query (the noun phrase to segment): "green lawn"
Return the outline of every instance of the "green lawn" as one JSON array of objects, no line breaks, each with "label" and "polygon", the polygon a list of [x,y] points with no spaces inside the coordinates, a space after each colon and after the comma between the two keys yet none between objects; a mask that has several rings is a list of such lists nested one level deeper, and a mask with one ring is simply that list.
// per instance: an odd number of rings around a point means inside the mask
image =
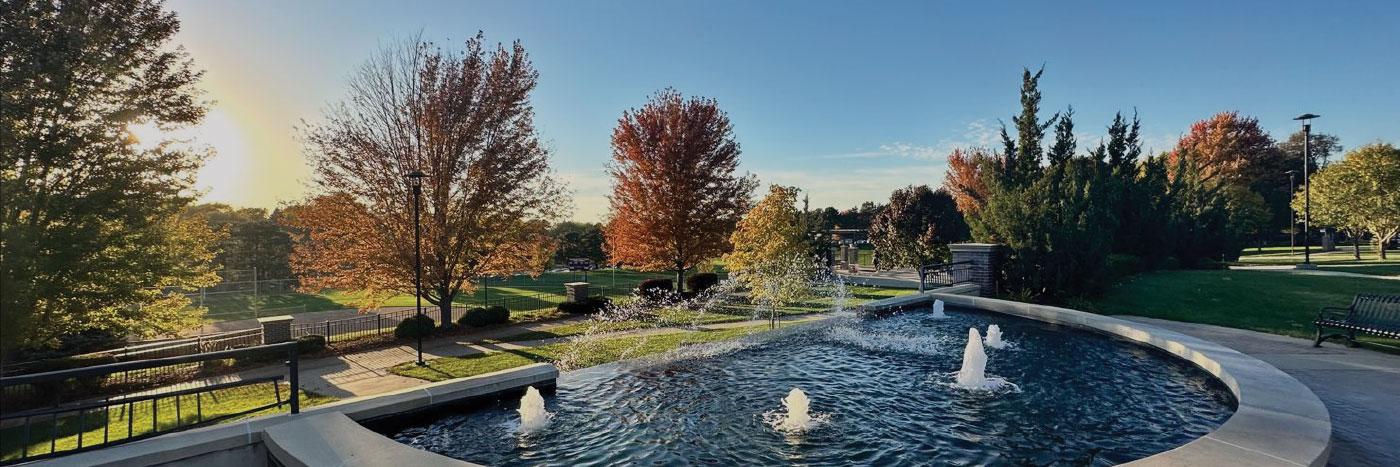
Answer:
[{"label": "green lawn", "polygon": [[[1311,323],[1321,306],[1348,306],[1355,294],[1363,292],[1400,293],[1400,280],[1303,275],[1269,271],[1211,270],[1166,270],[1146,273],[1127,280],[1092,302],[1092,311],[1105,314],[1123,314],[1226,326],[1298,337],[1311,338],[1315,330]],[[1367,337],[1361,340],[1399,346],[1400,340]]]},{"label": "green lawn", "polygon": [[[249,294],[213,294],[204,298],[203,306],[207,307],[206,321],[223,321],[253,318],[271,313],[284,314],[354,308],[358,293],[332,290],[320,294],[290,293],[263,295],[256,298]],[[454,303],[461,305],[480,305],[488,298],[494,303],[504,298],[515,298],[510,304],[517,305],[512,311],[542,310],[552,308],[563,299],[564,283],[582,280],[582,274],[574,272],[548,272],[535,279],[525,276],[513,276],[507,279],[496,277],[486,281],[486,287],[480,287],[471,294],[463,294],[454,299]],[[587,276],[593,287],[606,289],[608,296],[616,298],[627,296],[637,283],[644,279],[674,277],[668,272],[649,272],[620,269],[593,271]],[[412,306],[416,303],[411,293],[389,298],[382,306]],[[199,306],[200,300],[195,296],[192,305]]]},{"label": "green lawn", "polygon": [[[1363,245],[1361,249],[1362,259],[1356,260],[1350,245],[1340,245],[1336,251],[1322,252],[1315,245],[1312,250],[1311,261],[1317,264],[1320,269],[1375,275],[1389,275],[1400,276],[1400,251],[1387,251],[1389,259],[1380,261],[1373,245]],[[1238,261],[1239,265],[1289,265],[1301,263],[1303,259],[1303,248],[1299,246],[1291,251],[1288,246],[1278,247],[1264,247],[1261,252],[1251,248],[1243,251]]]},{"label": "green lawn", "polygon": [[[76,412],[57,418],[57,437],[52,449],[59,452],[76,449],[80,435],[85,446],[103,442],[105,426],[107,440],[116,441],[153,432],[153,425],[166,430],[176,427],[175,398],[159,399],[160,407],[155,412],[154,421],[151,402],[134,403],[130,414],[125,406],[109,408],[106,412],[88,412],[84,420],[80,420]],[[269,383],[223,389],[201,394],[198,401],[204,419],[240,412],[251,408],[269,405],[276,401],[276,395]],[[28,453],[32,456],[51,452],[51,442],[54,438],[55,422],[48,420],[35,420],[31,425]],[[18,459],[23,451],[24,426],[16,426],[0,430],[0,460]],[[196,395],[179,396],[181,409],[178,420],[180,424],[192,424],[197,420]],[[307,407],[332,402],[339,399],[301,390],[301,407]],[[274,408],[227,419],[229,421],[286,410]],[[284,401],[288,393],[289,385],[281,382],[280,389]]]},{"label": "green lawn", "polygon": [[[580,358],[571,362],[577,367],[585,367],[661,353],[675,349],[684,345],[729,340],[770,329],[767,325],[752,326],[717,330],[690,331],[648,336],[624,337],[583,342],[560,343],[521,349],[504,350],[458,357],[446,357],[429,360],[426,366],[419,366],[410,362],[393,367],[390,371],[398,375],[433,381],[438,381],[473,376],[541,362],[554,361],[571,354]],[[582,345],[588,346],[586,352],[579,352],[573,347]]]},{"label": "green lawn", "polygon": [[[758,307],[749,303],[738,302],[721,304],[710,311],[700,312],[679,308],[664,308],[653,312],[650,318],[642,320],[611,322],[589,321],[552,327],[547,330],[531,331],[491,340],[486,342],[518,342],[579,335],[592,331],[599,332],[612,332],[656,327],[700,325],[742,321],[760,318]],[[913,293],[914,289],[903,289],[850,286],[847,306],[853,306],[875,300]],[[778,309],[780,315],[799,315],[830,311],[837,300],[828,296],[782,307]]]}]

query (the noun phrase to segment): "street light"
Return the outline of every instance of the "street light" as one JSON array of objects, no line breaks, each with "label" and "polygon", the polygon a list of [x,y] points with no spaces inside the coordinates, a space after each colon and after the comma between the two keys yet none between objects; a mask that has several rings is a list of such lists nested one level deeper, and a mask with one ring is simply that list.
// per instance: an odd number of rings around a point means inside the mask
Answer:
[{"label": "street light", "polygon": [[428,177],[421,170],[415,170],[406,175],[412,183],[414,222],[415,252],[415,292],[416,304],[417,336],[417,366],[425,366],[422,349],[422,338],[423,332],[421,328],[423,313],[422,308],[421,275],[421,230],[420,221],[421,179]]},{"label": "street light", "polygon": [[[1296,254],[1295,251],[1296,221],[1296,211],[1290,201],[1290,258]],[[1290,178],[1290,200],[1296,191],[1295,184],[1295,177],[1298,172],[1297,170],[1290,170],[1286,172]]]},{"label": "street light", "polygon": [[1305,252],[1305,259],[1303,263],[1296,265],[1296,269],[1315,269],[1316,265],[1310,262],[1310,186],[1309,182],[1310,162],[1310,120],[1321,116],[1318,115],[1306,113],[1293,119],[1297,121],[1302,121],[1304,136],[1303,169],[1305,192],[1305,209],[1303,237]]}]

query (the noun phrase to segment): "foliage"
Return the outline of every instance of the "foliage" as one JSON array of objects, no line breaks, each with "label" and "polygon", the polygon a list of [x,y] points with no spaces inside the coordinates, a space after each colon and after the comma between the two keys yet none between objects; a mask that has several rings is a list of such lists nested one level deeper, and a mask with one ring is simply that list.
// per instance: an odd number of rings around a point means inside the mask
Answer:
[{"label": "foliage", "polygon": [[422,256],[424,296],[447,319],[453,299],[462,292],[472,292],[475,278],[528,271],[538,275],[551,259],[554,243],[545,232],[551,221],[562,215],[564,191],[550,170],[548,149],[538,140],[529,99],[538,77],[520,43],[487,51],[480,32],[459,50],[446,50],[416,38],[381,50],[350,77],[348,98],[328,108],[321,122],[302,129],[321,195],[287,210],[288,224],[302,230],[291,263],[306,290],[337,289],[361,291],[360,307],[371,307],[396,294],[414,292],[414,186],[406,174],[422,170]]},{"label": "foliage", "polygon": [[[772,184],[768,194],[743,216],[730,239],[734,249],[724,257],[729,271],[735,274],[735,280],[750,290],[750,297],[756,301],[765,301],[781,305],[800,298],[801,294],[787,287],[778,286],[787,279],[781,275],[796,274],[807,282],[815,273],[815,263],[811,258],[803,227],[799,224],[801,216],[795,205],[798,189]],[[798,258],[803,267],[791,268],[794,258]]]},{"label": "foliage", "polygon": [[495,324],[503,324],[509,322],[510,312],[506,307],[498,305],[488,307],[476,307],[468,309],[458,321],[457,323],[461,325],[473,327],[480,327]]},{"label": "foliage", "polygon": [[720,255],[729,249],[728,237],[749,205],[749,197],[757,182],[752,175],[737,176],[739,145],[734,139],[730,121],[714,100],[696,97],[686,100],[675,90],[667,89],[655,94],[643,108],[624,111],[612,136],[613,161],[607,169],[613,180],[613,191],[609,196],[610,210],[605,227],[606,247],[612,262],[629,264],[648,270],[670,270],[676,273],[675,287],[683,287],[684,271]]},{"label": "foliage", "polygon": [[869,232],[870,241],[876,248],[880,256],[882,267],[914,267],[935,262],[945,262],[951,259],[947,244],[963,240],[969,237],[968,227],[957,207],[953,196],[943,189],[936,191],[930,190],[928,186],[910,186],[893,192],[888,207],[875,217]]},{"label": "foliage", "polygon": [[[1290,156],[1279,148],[1254,118],[1242,116],[1237,112],[1224,112],[1193,124],[1189,133],[1183,136],[1170,154],[1172,163],[1183,157],[1190,157],[1197,164],[1198,174],[1208,185],[1220,184],[1246,188],[1259,194],[1269,207],[1268,229],[1257,229],[1256,235],[1285,229],[1289,226],[1288,203],[1290,196],[1288,170],[1300,168],[1290,162]],[[1234,225],[1232,233],[1242,234],[1251,230]],[[1233,261],[1237,253],[1226,253],[1226,258]],[[1237,238],[1231,243],[1242,244],[1242,240]],[[1244,215],[1233,210],[1232,215]],[[1236,202],[1235,207],[1243,206]]]},{"label": "foliage", "polygon": [[556,224],[549,229],[549,234],[558,246],[554,254],[553,260],[555,264],[566,264],[570,258],[586,258],[592,260],[595,265],[607,264],[607,256],[603,248],[604,242],[601,224],[574,222],[570,221]]},{"label": "foliage", "polygon": [[411,339],[430,336],[434,333],[436,324],[432,318],[425,314],[411,316],[402,320],[396,327],[394,333],[395,337],[401,339]]},{"label": "foliage", "polygon": [[325,335],[306,335],[296,338],[297,350],[300,358],[304,358],[308,355],[314,354],[326,348],[328,342]]},{"label": "foliage", "polygon": [[987,182],[987,174],[983,173],[983,169],[997,163],[996,155],[984,148],[976,148],[966,149],[958,148],[948,155],[948,168],[943,187],[954,199],[960,212],[970,215],[986,203],[991,194]]},{"label": "foliage", "polygon": [[688,276],[685,281],[687,289],[692,293],[698,294],[706,291],[719,284],[719,276],[714,273],[698,273]]},{"label": "foliage", "polygon": [[8,2],[0,10],[0,89],[4,96],[0,120],[0,232],[0,348],[52,347],[62,336],[95,328],[142,336],[172,333],[193,323],[198,315],[184,310],[189,301],[174,291],[215,284],[210,246],[219,236],[200,223],[177,215],[191,200],[195,172],[209,149],[178,141],[138,141],[132,127],[174,130],[198,124],[207,110],[196,86],[202,72],[194,68],[185,50],[169,45],[180,23],[154,0],[93,1],[79,0],[60,2]]},{"label": "foliage", "polygon": [[[1374,240],[1379,258],[1387,259],[1385,245],[1400,232],[1400,148],[1384,143],[1372,143],[1349,153],[1344,160],[1331,164],[1311,177],[1311,216],[1315,223],[1341,229],[1354,236],[1360,236],[1362,232],[1369,232]],[[1301,191],[1293,199],[1293,206],[1301,212],[1305,208],[1304,195]]]},{"label": "foliage", "polygon": [[[1311,156],[1310,169],[1314,171],[1329,164],[1331,156],[1343,153],[1343,147],[1340,143],[1340,139],[1334,135],[1322,133],[1310,133],[1308,152]],[[1277,143],[1278,148],[1288,159],[1296,162],[1302,159],[1304,151],[1304,132],[1300,130],[1290,135],[1288,139]]]},{"label": "foliage", "polygon": [[283,279],[292,277],[288,259],[294,249],[291,235],[278,221],[281,216],[279,211],[270,212],[261,208],[237,208],[221,203],[197,204],[185,209],[184,216],[203,219],[210,228],[224,233],[224,237],[218,242],[214,263],[224,270],[249,270],[257,268],[258,278]]},{"label": "foliage", "polygon": [[672,279],[655,278],[651,279],[646,279],[638,282],[636,289],[636,295],[644,299],[651,300],[660,300],[666,298],[670,292],[674,287]]},{"label": "foliage", "polygon": [[[1032,74],[1027,70],[1023,73],[1022,114],[1013,118],[1018,134],[1014,141],[1003,127],[1002,136],[1005,151],[1000,158],[973,158],[980,166],[964,172],[979,174],[987,189],[985,201],[976,209],[964,212],[975,239],[982,242],[1000,243],[1007,246],[1001,284],[1005,289],[1038,298],[1057,300],[1083,295],[1096,287],[1091,279],[1097,276],[1112,248],[1121,185],[1115,182],[1115,166],[1129,164],[1136,145],[1135,135],[1119,117],[1110,131],[1111,142],[1088,156],[1073,156],[1076,144],[1073,134],[1072,110],[1043,122],[1038,120],[1040,94],[1038,87],[1039,72]],[[1042,138],[1054,123],[1055,139],[1049,150],[1050,165],[1042,165]]]},{"label": "foliage", "polygon": [[557,307],[558,311],[571,314],[596,314],[606,310],[611,304],[611,299],[600,296],[595,296],[579,302],[571,301],[561,302]]}]

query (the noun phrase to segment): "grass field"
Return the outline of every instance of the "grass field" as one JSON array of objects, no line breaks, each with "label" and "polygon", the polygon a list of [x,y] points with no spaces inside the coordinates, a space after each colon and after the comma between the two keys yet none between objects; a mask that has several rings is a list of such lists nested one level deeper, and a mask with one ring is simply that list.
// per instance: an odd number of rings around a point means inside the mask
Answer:
[{"label": "grass field", "polygon": [[[101,443],[105,437],[113,441],[151,433],[156,426],[167,430],[178,426],[174,398],[160,399],[160,407],[154,411],[150,402],[133,404],[129,413],[124,406],[110,408],[104,412],[88,412],[84,421],[75,413],[60,416],[55,420],[36,420],[31,424],[28,452],[30,456],[76,449],[81,435],[84,446]],[[198,403],[204,420],[273,404],[277,397],[269,383],[265,385],[244,386],[213,391],[199,395]],[[15,426],[0,430],[0,460],[19,459],[23,452],[24,426]],[[197,419],[195,394],[179,397],[183,410],[179,414],[178,425],[194,423]],[[338,399],[301,390],[301,407],[307,407],[332,402]],[[228,421],[287,410],[274,408],[226,419]],[[289,384],[281,383],[279,388],[284,401],[288,393]]]},{"label": "grass field", "polygon": [[[1166,270],[1146,273],[1128,280],[1092,302],[1092,311],[1110,315],[1123,314],[1217,325],[1306,338],[1313,337],[1315,329],[1311,323],[1321,306],[1348,306],[1355,294],[1363,292],[1400,293],[1400,280],[1302,275],[1270,271],[1214,270]],[[1361,341],[1400,346],[1400,340],[1366,337]]]},{"label": "grass field", "polygon": [[[250,294],[218,294],[205,297],[203,304],[207,309],[206,322],[246,319],[272,314],[286,314],[355,308],[358,294],[342,291],[328,291],[320,294],[288,293],[261,295],[255,298]],[[506,279],[496,277],[486,281],[486,287],[479,287],[473,293],[458,296],[453,302],[460,305],[476,305],[482,303],[489,297],[493,303],[504,298],[516,298],[521,303],[535,303],[534,296],[546,293],[539,301],[542,308],[551,307],[563,299],[564,283],[582,280],[582,273],[570,272],[548,272],[535,279],[523,274]],[[662,272],[648,272],[620,269],[590,272],[588,278],[593,287],[607,288],[613,298],[624,296],[642,280],[652,278],[671,278],[673,274]],[[410,293],[388,299],[383,306],[413,306],[416,302]],[[201,302],[196,298],[194,302],[196,306]]]},{"label": "grass field", "polygon": [[717,330],[690,331],[641,337],[623,337],[578,343],[572,342],[470,355],[461,357],[447,357],[430,360],[426,366],[419,366],[410,362],[394,367],[390,371],[398,375],[432,381],[436,381],[473,376],[535,363],[553,361],[570,354],[572,346],[589,345],[588,351],[580,354],[583,358],[572,362],[580,368],[670,351],[683,345],[728,340],[767,330],[770,326],[760,325]]},{"label": "grass field", "polygon": [[[1312,248],[1311,261],[1317,264],[1320,269],[1374,275],[1400,276],[1400,251],[1387,251],[1389,259],[1379,260],[1373,245],[1363,245],[1361,249],[1362,260],[1355,259],[1352,248],[1348,245],[1340,245],[1336,251],[1322,253],[1316,245]],[[1300,246],[1291,250],[1288,246],[1281,247],[1266,247],[1259,251],[1253,248],[1244,250],[1237,264],[1244,265],[1289,265],[1301,263],[1303,259],[1303,248]]]}]

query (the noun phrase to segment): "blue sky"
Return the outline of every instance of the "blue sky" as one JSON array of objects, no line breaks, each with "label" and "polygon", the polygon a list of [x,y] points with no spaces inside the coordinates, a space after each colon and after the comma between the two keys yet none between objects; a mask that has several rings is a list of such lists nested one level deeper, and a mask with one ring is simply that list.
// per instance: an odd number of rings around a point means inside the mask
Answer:
[{"label": "blue sky", "polygon": [[670,85],[685,94],[715,97],[732,118],[743,153],[743,167],[765,182],[796,185],[810,193],[814,205],[843,207],[886,198],[891,190],[908,184],[941,184],[947,152],[957,146],[994,144],[998,122],[1017,112],[1020,68],[1046,66],[1042,89],[1049,112],[1073,104],[1082,150],[1097,142],[1115,111],[1139,112],[1149,148],[1164,151],[1195,121],[1228,109],[1254,116],[1279,139],[1298,127],[1290,118],[1304,112],[1321,113],[1314,130],[1338,135],[1347,149],[1378,140],[1394,142],[1400,134],[1400,2],[956,2],[415,2],[273,1],[214,2],[177,0],[167,5],[180,15],[184,27],[176,39],[207,72],[204,82],[226,136],[213,144],[221,153],[200,176],[209,200],[268,207],[300,195],[309,173],[292,129],[302,119],[315,120],[324,105],[343,96],[346,76],[381,44],[419,32],[438,43],[458,43],[483,29],[489,42],[522,40],[541,76],[533,101],[541,137],[554,149],[555,168],[575,189],[575,219],[596,221],[606,212],[607,179],[601,168],[610,155],[609,136],[622,110],[639,106],[655,91]]}]

